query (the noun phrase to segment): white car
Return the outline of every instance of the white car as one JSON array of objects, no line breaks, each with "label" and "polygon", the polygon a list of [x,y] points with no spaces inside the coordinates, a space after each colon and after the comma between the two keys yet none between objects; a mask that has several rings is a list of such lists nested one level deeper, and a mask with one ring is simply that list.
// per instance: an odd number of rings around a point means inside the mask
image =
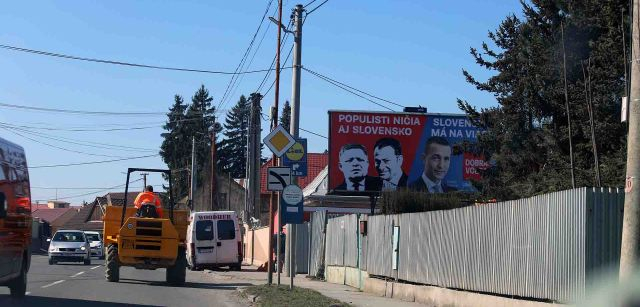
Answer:
[{"label": "white car", "polygon": [[100,259],[104,259],[105,255],[102,237],[100,233],[95,231],[84,231],[85,235],[90,244],[91,256],[93,257],[97,257]]},{"label": "white car", "polygon": [[75,262],[84,262],[85,265],[91,265],[90,250],[90,246],[83,232],[79,230],[60,230],[55,233],[52,239],[47,239],[50,243],[48,251],[49,264],[52,265],[62,261]]}]

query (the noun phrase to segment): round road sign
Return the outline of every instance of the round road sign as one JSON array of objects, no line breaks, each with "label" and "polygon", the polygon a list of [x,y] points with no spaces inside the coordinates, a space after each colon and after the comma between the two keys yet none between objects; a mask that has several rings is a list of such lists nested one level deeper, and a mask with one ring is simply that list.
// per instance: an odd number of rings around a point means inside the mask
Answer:
[{"label": "round road sign", "polygon": [[297,161],[301,160],[304,156],[305,152],[304,153],[304,148],[302,144],[298,142],[297,142],[292,146],[291,146],[287,152],[285,154],[289,160],[293,161]]},{"label": "round road sign", "polygon": [[286,203],[290,205],[296,205],[302,201],[303,197],[302,189],[299,186],[295,185],[287,185],[282,192],[282,197],[285,202]]}]

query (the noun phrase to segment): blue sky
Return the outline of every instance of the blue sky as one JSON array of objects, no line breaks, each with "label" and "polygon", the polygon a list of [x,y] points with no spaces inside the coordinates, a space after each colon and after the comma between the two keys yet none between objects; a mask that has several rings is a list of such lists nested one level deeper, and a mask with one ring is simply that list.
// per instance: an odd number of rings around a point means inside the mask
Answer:
[{"label": "blue sky", "polygon": [[[460,69],[465,68],[483,79],[491,75],[476,65],[469,54],[469,46],[478,47],[509,13],[521,14],[519,1],[492,0],[484,1],[426,1],[422,0],[368,1],[331,0],[307,17],[303,31],[302,63],[306,67],[357,88],[404,105],[426,105],[430,112],[457,113],[456,98],[463,98],[480,107],[495,105],[495,99],[465,82]],[[149,1],[113,1],[97,3],[82,1],[14,1],[5,3],[0,11],[0,44],[79,56],[154,65],[228,71],[235,69],[257,28],[268,1]],[[165,112],[170,106],[176,93],[188,100],[202,83],[208,88],[217,106],[229,82],[230,76],[154,70],[67,60],[0,49],[0,103],[53,108],[124,112]],[[20,144],[26,149],[29,165],[35,166],[115,159],[109,157],[145,155],[158,149],[161,142],[163,116],[128,117],[75,115],[0,108],[0,125],[60,128],[107,128],[157,125],[157,128],[112,132],[89,132],[50,130],[35,130],[55,137],[143,148],[149,151],[127,151],[86,147],[0,129],[1,137]],[[166,167],[158,156],[144,159],[103,164],[54,168],[39,168],[30,170],[33,199],[42,201],[56,197],[56,190],[43,188],[93,187],[100,188],[124,184],[126,167]],[[385,110],[303,72],[301,91],[301,128],[327,135],[327,109],[366,110]],[[264,23],[250,56],[253,60],[247,70],[268,68],[274,56],[276,42],[276,27]],[[243,76],[221,109],[224,113],[233,106],[241,94],[247,95],[256,90],[265,74]],[[103,191],[58,189],[57,194],[76,204],[84,200],[90,201]],[[289,100],[291,95],[291,71],[282,71],[279,101]],[[301,137],[308,137],[309,151],[320,152],[327,148],[327,140],[301,132]],[[283,23],[288,22],[291,10],[297,2],[284,0]],[[263,100],[263,107],[267,110],[275,98],[273,89]],[[29,140],[25,136],[66,149],[62,150]],[[151,184],[162,184],[161,178],[157,175],[149,178]],[[284,58],[292,42],[290,37],[286,43]],[[274,14],[275,0],[268,13]]]}]

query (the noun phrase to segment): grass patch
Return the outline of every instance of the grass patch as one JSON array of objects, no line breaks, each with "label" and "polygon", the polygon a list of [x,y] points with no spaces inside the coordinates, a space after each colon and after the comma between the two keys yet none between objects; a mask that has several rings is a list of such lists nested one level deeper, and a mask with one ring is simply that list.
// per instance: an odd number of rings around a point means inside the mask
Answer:
[{"label": "grass patch", "polygon": [[342,306],[346,307],[350,305],[325,296],[316,291],[308,289],[296,287],[290,291],[288,286],[264,285],[260,285],[258,286],[252,286],[245,289],[245,295],[254,295],[258,296],[258,304],[263,307],[280,306],[296,306],[313,307]]}]

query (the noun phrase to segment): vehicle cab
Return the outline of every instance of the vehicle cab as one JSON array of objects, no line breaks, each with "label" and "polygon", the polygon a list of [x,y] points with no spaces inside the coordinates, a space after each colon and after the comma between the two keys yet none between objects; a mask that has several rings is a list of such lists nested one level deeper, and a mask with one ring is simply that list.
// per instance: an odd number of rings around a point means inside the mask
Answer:
[{"label": "vehicle cab", "polygon": [[29,177],[25,153],[22,147],[0,138],[0,286],[8,286],[12,297],[22,297],[26,294],[27,275],[31,260],[31,241],[32,221]]},{"label": "vehicle cab", "polygon": [[228,266],[231,270],[240,270],[242,261],[242,244],[238,218],[234,211],[208,211],[204,212],[193,212],[190,216],[190,222],[187,231],[187,262],[190,269],[195,270],[208,269]]}]

